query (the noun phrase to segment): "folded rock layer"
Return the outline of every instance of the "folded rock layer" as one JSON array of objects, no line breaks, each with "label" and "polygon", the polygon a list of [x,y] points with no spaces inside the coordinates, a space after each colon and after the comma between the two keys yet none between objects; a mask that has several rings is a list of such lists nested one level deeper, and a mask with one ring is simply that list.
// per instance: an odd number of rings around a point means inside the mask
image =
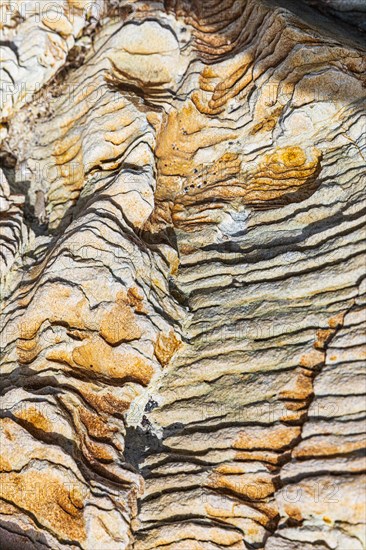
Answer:
[{"label": "folded rock layer", "polygon": [[362,2],[268,0],[58,1],[50,2],[1,2],[0,238],[1,296],[0,541],[3,549],[152,550],[250,549],[283,550],[362,550],[365,546],[365,325],[366,49]]}]

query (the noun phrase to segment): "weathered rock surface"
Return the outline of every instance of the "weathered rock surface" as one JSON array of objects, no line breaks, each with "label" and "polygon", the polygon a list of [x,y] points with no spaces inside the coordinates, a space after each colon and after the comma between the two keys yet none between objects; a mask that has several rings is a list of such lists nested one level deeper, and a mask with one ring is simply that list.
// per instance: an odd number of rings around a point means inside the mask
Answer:
[{"label": "weathered rock surface", "polygon": [[61,0],[49,2],[1,2],[1,43],[0,259],[2,287],[1,381],[0,540],[3,549],[172,549],[361,550],[365,548],[365,328],[366,46],[358,13],[365,13],[363,2],[319,1],[214,0],[114,1]]}]

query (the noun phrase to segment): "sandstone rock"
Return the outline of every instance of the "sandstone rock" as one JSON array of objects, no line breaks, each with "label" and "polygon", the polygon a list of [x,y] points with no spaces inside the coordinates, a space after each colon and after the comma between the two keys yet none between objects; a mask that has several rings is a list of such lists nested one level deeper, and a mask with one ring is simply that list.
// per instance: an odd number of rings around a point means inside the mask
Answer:
[{"label": "sandstone rock", "polygon": [[361,2],[274,0],[141,1],[137,0],[24,2],[1,3],[1,43],[0,264],[2,284],[1,332],[0,539],[3,548],[190,550],[233,548],[362,550],[365,546],[365,315],[366,51],[362,20],[353,17],[364,10]]}]

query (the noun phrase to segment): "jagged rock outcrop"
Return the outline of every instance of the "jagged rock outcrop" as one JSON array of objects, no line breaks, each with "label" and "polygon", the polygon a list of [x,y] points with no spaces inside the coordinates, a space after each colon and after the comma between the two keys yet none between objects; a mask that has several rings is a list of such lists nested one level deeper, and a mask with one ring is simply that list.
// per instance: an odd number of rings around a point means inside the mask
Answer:
[{"label": "jagged rock outcrop", "polygon": [[365,546],[365,316],[366,50],[362,20],[348,16],[365,10],[360,2],[308,2],[252,0],[85,1],[17,2],[1,3],[1,102],[0,200],[2,305],[1,380],[0,541],[3,548],[113,550],[259,548],[270,550],[362,550]]}]

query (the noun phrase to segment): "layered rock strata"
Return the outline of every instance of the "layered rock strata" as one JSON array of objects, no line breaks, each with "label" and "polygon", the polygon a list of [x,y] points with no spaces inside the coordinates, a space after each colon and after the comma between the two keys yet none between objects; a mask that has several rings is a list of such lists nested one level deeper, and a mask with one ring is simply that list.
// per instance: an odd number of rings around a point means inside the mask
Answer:
[{"label": "layered rock strata", "polygon": [[38,2],[2,2],[1,28],[2,92],[0,198],[2,309],[0,536],[3,548],[102,549],[171,549],[362,550],[365,545],[365,322],[366,44],[357,22],[341,23],[342,3],[251,0],[77,2],[64,0],[45,6]]}]

